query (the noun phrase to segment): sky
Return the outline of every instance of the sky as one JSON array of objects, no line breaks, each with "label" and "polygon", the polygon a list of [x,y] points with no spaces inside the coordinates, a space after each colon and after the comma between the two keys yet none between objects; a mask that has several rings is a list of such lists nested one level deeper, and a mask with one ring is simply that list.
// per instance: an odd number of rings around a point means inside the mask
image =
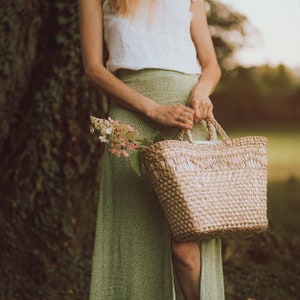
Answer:
[{"label": "sky", "polygon": [[245,15],[258,31],[258,35],[250,36],[248,44],[239,51],[236,56],[236,60],[241,64],[247,66],[265,64],[277,65],[282,63],[292,68],[300,67],[300,0],[218,0],[221,2],[228,5],[237,11]]}]

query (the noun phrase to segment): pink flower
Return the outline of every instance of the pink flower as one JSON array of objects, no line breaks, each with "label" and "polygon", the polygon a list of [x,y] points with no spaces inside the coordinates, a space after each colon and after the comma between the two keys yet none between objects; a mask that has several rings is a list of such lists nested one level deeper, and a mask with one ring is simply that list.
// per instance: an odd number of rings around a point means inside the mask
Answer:
[{"label": "pink flower", "polygon": [[112,154],[118,157],[122,156],[129,157],[129,152],[139,148],[141,139],[137,138],[138,133],[131,125],[119,123],[119,120],[112,120],[111,118],[105,119],[101,119],[91,116],[92,129],[91,132],[98,131],[98,137],[101,142],[107,143],[111,146],[108,151]]},{"label": "pink flower", "polygon": [[140,147],[138,145],[134,143],[130,143],[129,146],[129,150],[131,151],[138,148]]}]

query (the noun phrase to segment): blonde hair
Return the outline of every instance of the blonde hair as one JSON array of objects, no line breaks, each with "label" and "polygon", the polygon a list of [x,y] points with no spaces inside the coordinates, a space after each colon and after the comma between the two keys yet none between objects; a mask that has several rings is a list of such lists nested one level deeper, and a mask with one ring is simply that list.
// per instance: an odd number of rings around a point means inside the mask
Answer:
[{"label": "blonde hair", "polygon": [[110,3],[112,8],[114,12],[120,15],[127,16],[134,16],[138,9],[140,4],[140,0],[110,0]]}]

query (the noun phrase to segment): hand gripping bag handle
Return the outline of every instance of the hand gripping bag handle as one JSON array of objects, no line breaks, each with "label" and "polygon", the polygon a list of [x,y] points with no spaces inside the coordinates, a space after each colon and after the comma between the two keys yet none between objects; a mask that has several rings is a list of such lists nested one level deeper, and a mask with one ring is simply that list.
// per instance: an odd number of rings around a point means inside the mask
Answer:
[{"label": "hand gripping bag handle", "polygon": [[[212,141],[214,136],[214,129],[220,135],[222,142],[229,146],[229,145],[233,144],[232,143],[230,139],[224,130],[214,117],[212,117],[207,119],[206,118],[206,122],[209,133],[209,140]],[[191,130],[183,129],[181,129],[178,134],[178,140],[182,141],[185,135],[186,135],[189,142],[192,143],[194,142],[193,139],[192,135]]]}]

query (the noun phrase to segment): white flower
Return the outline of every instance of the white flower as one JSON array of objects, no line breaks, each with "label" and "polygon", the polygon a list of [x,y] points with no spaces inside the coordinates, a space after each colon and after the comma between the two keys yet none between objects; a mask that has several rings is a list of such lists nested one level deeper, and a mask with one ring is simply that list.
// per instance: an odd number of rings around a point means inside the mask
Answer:
[{"label": "white flower", "polygon": [[111,134],[112,132],[112,128],[111,129],[110,127],[106,128],[106,132],[105,130],[106,134]]},{"label": "white flower", "polygon": [[107,137],[101,136],[97,137],[99,138],[100,142],[104,142],[105,143],[110,142],[105,138]]}]

